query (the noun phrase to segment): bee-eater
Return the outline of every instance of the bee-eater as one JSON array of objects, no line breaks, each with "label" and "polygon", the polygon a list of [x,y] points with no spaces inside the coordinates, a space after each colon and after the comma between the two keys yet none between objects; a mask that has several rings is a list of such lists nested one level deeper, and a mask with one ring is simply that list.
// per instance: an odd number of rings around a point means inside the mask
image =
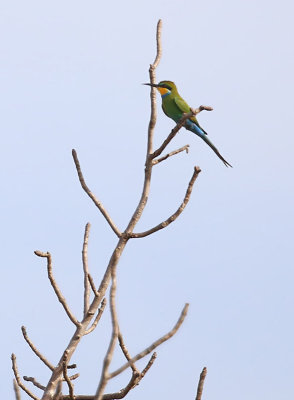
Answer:
[{"label": "bee-eater", "polygon": [[[176,86],[174,82],[168,81],[162,81],[157,84],[153,84],[147,83],[145,84],[156,88],[159,92],[162,98],[162,108],[164,112],[168,117],[172,119],[177,123],[180,121],[184,113],[190,113],[190,107],[185,101],[179,94]],[[197,135],[206,142],[227,167],[229,166],[232,167],[222,156],[217,149],[208,138],[207,134],[204,130],[199,124],[195,116],[192,116],[185,121],[185,128],[190,131]]]}]

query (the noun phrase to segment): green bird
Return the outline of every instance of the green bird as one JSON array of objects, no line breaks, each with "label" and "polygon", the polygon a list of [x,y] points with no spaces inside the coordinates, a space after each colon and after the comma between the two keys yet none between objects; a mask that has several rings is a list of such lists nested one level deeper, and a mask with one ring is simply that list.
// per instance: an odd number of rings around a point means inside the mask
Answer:
[{"label": "green bird", "polygon": [[[156,88],[161,95],[162,99],[162,108],[164,112],[168,117],[172,119],[177,123],[180,121],[184,113],[190,113],[190,107],[185,101],[179,94],[176,85],[171,81],[165,81],[167,80],[159,82],[158,84],[153,84],[147,83],[145,84]],[[207,134],[204,130],[199,124],[195,116],[192,116],[185,121],[185,128],[190,131],[197,135],[206,142],[215,153],[223,162],[227,166],[233,167],[223,157],[218,150],[208,138]]]}]

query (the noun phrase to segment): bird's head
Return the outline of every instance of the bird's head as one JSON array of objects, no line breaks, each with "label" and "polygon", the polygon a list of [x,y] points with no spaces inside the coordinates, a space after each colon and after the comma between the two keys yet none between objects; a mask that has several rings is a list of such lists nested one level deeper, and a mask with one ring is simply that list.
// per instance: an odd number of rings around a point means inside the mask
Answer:
[{"label": "bird's head", "polygon": [[162,81],[157,84],[145,83],[145,85],[148,85],[156,88],[162,96],[169,94],[173,92],[177,92],[177,89],[175,84],[171,81]]}]

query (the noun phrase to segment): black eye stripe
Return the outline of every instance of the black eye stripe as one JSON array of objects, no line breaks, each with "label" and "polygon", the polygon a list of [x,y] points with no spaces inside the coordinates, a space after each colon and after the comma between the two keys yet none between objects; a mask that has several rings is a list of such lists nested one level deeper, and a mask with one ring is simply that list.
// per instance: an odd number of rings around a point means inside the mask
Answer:
[{"label": "black eye stripe", "polygon": [[166,84],[164,84],[160,85],[160,86],[169,90],[172,90],[172,88]]}]

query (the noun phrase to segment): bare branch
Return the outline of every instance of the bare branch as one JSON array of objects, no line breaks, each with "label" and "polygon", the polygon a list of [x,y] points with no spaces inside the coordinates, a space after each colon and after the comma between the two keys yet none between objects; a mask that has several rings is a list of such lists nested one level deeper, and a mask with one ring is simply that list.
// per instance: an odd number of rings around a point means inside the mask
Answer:
[{"label": "bare branch", "polygon": [[53,395],[53,400],[61,400],[62,396],[62,382],[60,379],[57,384],[56,390],[54,396]]},{"label": "bare branch", "polygon": [[94,281],[91,275],[88,272],[88,280],[90,284],[92,290],[95,296],[98,296],[99,294],[96,289]]},{"label": "bare branch", "polygon": [[157,347],[175,335],[175,334],[178,330],[182,324],[187,314],[188,309],[189,305],[190,304],[186,303],[177,322],[171,331],[170,331],[159,339],[157,340],[144,350],[143,351],[139,353],[128,362],[118,369],[113,372],[109,374],[109,378],[112,378],[118,375],[128,368],[130,366],[131,362],[133,363],[141,359],[151,352]]},{"label": "bare branch", "polygon": [[83,265],[84,279],[84,316],[85,316],[89,308],[90,289],[89,285],[88,272],[89,274],[88,261],[88,243],[90,227],[91,227],[90,223],[87,223],[85,227],[84,239],[83,243],[82,258]]},{"label": "bare branch", "polygon": [[23,378],[25,381],[29,381],[29,382],[33,383],[33,385],[44,391],[45,390],[45,386],[42,385],[37,381],[36,380],[34,377],[23,376]]},{"label": "bare branch", "polygon": [[18,373],[17,365],[16,361],[16,357],[13,353],[11,356],[12,363],[12,367],[17,385],[24,391],[32,398],[35,400],[39,400],[39,398],[32,393],[22,382]]},{"label": "bare branch", "polygon": [[163,161],[172,156],[184,151],[187,153],[189,152],[189,144],[186,145],[178,149],[173,151],[158,159],[154,159],[152,162],[153,165],[155,165]]},{"label": "bare branch", "polygon": [[126,359],[130,362],[130,366],[132,369],[134,373],[139,373],[139,371],[135,365],[134,363],[131,363],[131,359],[132,359],[126,346],[124,342],[123,336],[122,335],[120,331],[118,335],[119,344],[123,353],[124,354]]},{"label": "bare branch", "polygon": [[133,233],[129,236],[132,238],[142,238],[147,236],[162,229],[167,227],[170,223],[174,222],[177,217],[181,214],[189,201],[192,192],[193,186],[201,170],[199,167],[194,167],[194,171],[189,183],[188,186],[185,196],[183,201],[175,213],[174,213],[167,219],[161,223],[154,227],[144,232],[138,233]]},{"label": "bare branch", "polygon": [[110,307],[112,323],[112,334],[108,349],[104,361],[100,381],[95,395],[94,400],[102,400],[104,390],[106,386],[109,379],[109,373],[108,369],[113,356],[114,351],[117,338],[118,338],[119,328],[117,315],[115,303],[116,290],[117,286],[116,279],[116,269],[117,268],[113,267],[111,273],[112,279],[112,283],[110,291]]},{"label": "bare branch", "polygon": [[75,149],[72,149],[72,154],[80,182],[82,187],[87,194],[92,200],[96,206],[100,211],[110,226],[111,228],[118,237],[121,237],[121,233],[114,223],[106,210],[102,204],[95,196],[90,190],[86,184],[83,176],[78,158]]},{"label": "bare branch", "polygon": [[130,391],[132,389],[139,383],[140,379],[140,373],[133,372],[132,376],[129,382],[126,387],[122,389],[119,392],[106,394],[101,398],[104,400],[121,399],[125,397]]},{"label": "bare branch", "polygon": [[69,318],[77,327],[80,326],[80,322],[76,319],[70,310],[68,305],[57,284],[53,276],[52,265],[52,261],[51,254],[48,252],[45,253],[38,250],[34,252],[37,256],[45,258],[47,258],[47,267],[48,277],[57,297],[59,301],[62,305],[65,311]]},{"label": "bare branch", "polygon": [[101,317],[106,305],[106,299],[105,297],[102,301],[101,306],[99,309],[95,319],[93,323],[89,329],[85,331],[84,335],[86,335],[92,332],[96,327]]},{"label": "bare branch", "polygon": [[67,371],[67,359],[68,353],[69,352],[65,351],[63,357],[63,364],[62,362],[63,374],[64,379],[68,385],[69,393],[70,400],[75,400],[74,392],[74,388],[73,384],[68,376]]},{"label": "bare branch", "polygon": [[149,370],[153,364],[156,358],[157,358],[157,354],[158,353],[154,352],[151,357],[145,368],[143,370],[141,374],[141,380],[144,377]]},{"label": "bare branch", "polygon": [[19,387],[16,381],[16,379],[13,379],[13,389],[14,387],[15,396],[16,400],[21,400],[21,397]]},{"label": "bare branch", "polygon": [[[156,122],[157,117],[156,96],[156,91],[154,87],[152,87],[150,92],[151,106],[151,112],[148,130],[147,156],[146,159],[146,168],[149,161],[149,157],[153,150],[153,143],[154,129]],[[157,48],[156,52],[156,56],[153,64],[150,65],[149,72],[150,82],[155,85],[156,81],[155,71],[160,61],[162,53],[161,36],[162,25],[162,21],[160,19],[157,24],[156,35],[156,44]]]},{"label": "bare branch", "polygon": [[26,341],[32,350],[50,370],[54,371],[54,366],[42,355],[40,351],[36,349],[36,348],[32,342],[29,338],[27,334],[26,328],[23,325],[21,328],[23,336]]},{"label": "bare branch", "polygon": [[[72,380],[70,381],[77,379],[80,375],[81,374],[77,373],[76,374],[69,376],[69,380]],[[67,368],[68,370],[68,365]]]},{"label": "bare branch", "polygon": [[160,61],[162,53],[161,37],[162,25],[162,21],[160,18],[157,24],[156,37],[157,52],[155,60],[152,66],[154,70],[158,65]]},{"label": "bare branch", "polygon": [[202,396],[204,381],[206,377],[207,373],[207,371],[206,367],[204,367],[200,375],[198,385],[197,391],[196,398],[195,400],[201,400]]}]

